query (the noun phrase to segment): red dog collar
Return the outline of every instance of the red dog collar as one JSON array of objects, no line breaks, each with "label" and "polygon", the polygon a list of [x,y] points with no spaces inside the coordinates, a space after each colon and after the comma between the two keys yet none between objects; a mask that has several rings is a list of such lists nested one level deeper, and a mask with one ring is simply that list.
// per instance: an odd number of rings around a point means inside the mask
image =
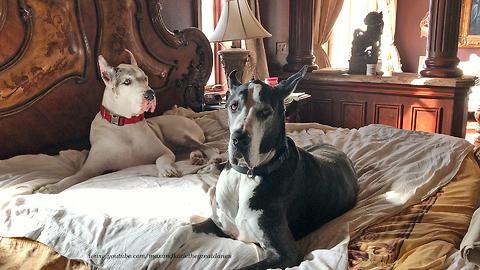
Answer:
[{"label": "red dog collar", "polygon": [[103,118],[110,122],[110,123],[115,125],[122,126],[126,124],[133,124],[141,121],[145,118],[143,113],[137,116],[134,116],[130,118],[128,118],[112,114],[102,105],[100,111],[101,114]]}]

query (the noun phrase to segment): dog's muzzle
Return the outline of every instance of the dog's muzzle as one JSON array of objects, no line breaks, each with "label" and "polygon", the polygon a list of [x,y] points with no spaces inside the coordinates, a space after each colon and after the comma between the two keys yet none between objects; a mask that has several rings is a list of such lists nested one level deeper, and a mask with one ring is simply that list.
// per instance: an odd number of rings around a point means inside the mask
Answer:
[{"label": "dog's muzzle", "polygon": [[242,130],[238,130],[231,134],[231,143],[230,162],[233,164],[238,164],[238,163],[242,158],[248,165],[249,159],[249,153],[251,138],[248,132]]},{"label": "dog's muzzle", "polygon": [[247,149],[250,144],[251,138],[248,132],[240,130],[241,131],[236,131],[232,134],[232,138],[231,138],[233,146],[238,150],[242,152]]},{"label": "dog's muzzle", "polygon": [[152,89],[148,89],[150,90],[145,91],[143,95],[145,100],[150,101],[151,101],[155,98],[155,94],[153,90]]}]

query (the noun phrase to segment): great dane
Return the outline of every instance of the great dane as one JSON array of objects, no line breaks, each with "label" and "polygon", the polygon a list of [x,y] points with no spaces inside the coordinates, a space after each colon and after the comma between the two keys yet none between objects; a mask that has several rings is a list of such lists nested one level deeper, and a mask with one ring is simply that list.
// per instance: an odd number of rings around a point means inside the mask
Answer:
[{"label": "great dane", "polygon": [[[292,140],[286,136],[285,128],[284,99],[295,90],[298,82],[305,75],[306,67],[273,88],[258,80],[241,85],[233,73],[228,76],[231,94],[227,106],[229,118],[230,138],[228,147],[229,162],[221,173],[217,185],[211,218],[200,223],[179,227],[154,254],[165,255],[174,254],[183,245],[193,238],[203,234],[213,234],[223,237],[229,237],[249,243],[256,243],[266,250],[267,258],[242,269],[284,268],[299,265],[302,260],[302,255],[296,245],[296,241],[317,229],[327,222],[341,215],[353,207],[356,203],[358,188],[356,173],[350,160],[344,153],[327,144],[314,145],[307,149],[297,148]],[[171,263],[171,258],[156,259],[153,255],[144,262],[142,269],[164,269]]]},{"label": "great dane", "polygon": [[179,176],[174,166],[175,154],[166,145],[173,147],[178,146],[193,150],[190,156],[192,163],[201,164],[207,159],[211,162],[218,162],[220,158],[217,150],[204,145],[205,137],[201,128],[192,120],[185,117],[172,115],[158,116],[149,119],[150,123],[145,120],[144,111],[153,112],[156,106],[156,99],[154,91],[150,88],[146,74],[139,68],[133,54],[127,50],[131,59],[131,64],[122,64],[112,68],[100,54],[98,63],[102,79],[106,85],[100,111],[96,116],[91,124],[90,137],[91,148],[84,165],[77,173],[58,182],[41,187],[37,192],[44,193],[57,193],[71,186],[108,171],[118,170],[138,165],[151,164],[156,163],[159,177],[168,177]]}]

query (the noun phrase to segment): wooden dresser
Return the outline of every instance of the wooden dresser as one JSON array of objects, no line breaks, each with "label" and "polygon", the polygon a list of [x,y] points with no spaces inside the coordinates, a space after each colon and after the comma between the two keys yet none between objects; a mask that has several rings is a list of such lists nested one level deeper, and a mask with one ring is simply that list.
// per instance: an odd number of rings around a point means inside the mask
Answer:
[{"label": "wooden dresser", "polygon": [[[312,121],[337,127],[356,128],[375,123],[387,125],[403,129],[439,133],[464,138],[466,131],[468,94],[470,93],[470,87],[477,83],[477,77],[465,76],[459,79],[441,78],[421,78],[417,74],[399,73],[392,76],[375,76],[315,73],[308,73],[299,83],[296,92],[306,92],[312,96],[309,105],[309,109],[301,111],[303,121]],[[289,77],[292,73],[281,72],[273,74],[281,79]]]}]

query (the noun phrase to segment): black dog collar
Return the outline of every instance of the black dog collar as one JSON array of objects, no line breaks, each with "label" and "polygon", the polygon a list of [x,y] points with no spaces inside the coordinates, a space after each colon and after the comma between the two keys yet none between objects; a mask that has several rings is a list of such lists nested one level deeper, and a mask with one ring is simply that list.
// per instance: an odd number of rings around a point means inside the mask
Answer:
[{"label": "black dog collar", "polygon": [[284,149],[283,153],[282,153],[275,159],[273,159],[266,164],[258,167],[251,168],[230,164],[233,169],[240,173],[245,174],[250,178],[252,178],[257,175],[265,175],[275,171],[279,169],[285,160],[289,158],[290,156],[290,152],[287,145]]}]

